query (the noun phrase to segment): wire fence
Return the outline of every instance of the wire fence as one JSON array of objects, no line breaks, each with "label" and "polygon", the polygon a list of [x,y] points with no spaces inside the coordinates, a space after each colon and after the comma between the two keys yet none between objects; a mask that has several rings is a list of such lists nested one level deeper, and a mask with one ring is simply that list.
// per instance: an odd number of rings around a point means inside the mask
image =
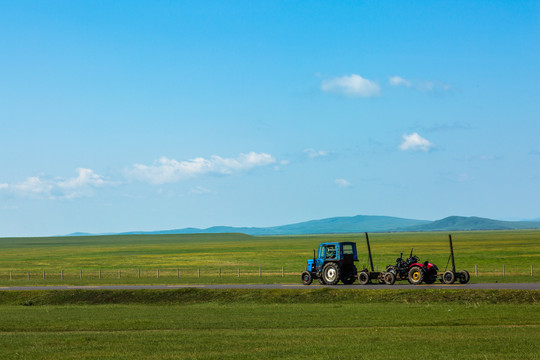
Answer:
[{"label": "wire fence", "polygon": [[272,277],[284,277],[294,275],[299,275],[304,269],[286,269],[285,267],[266,269],[261,267],[257,268],[249,267],[244,268],[240,267],[217,267],[213,268],[205,267],[187,268],[156,268],[152,269],[146,268],[122,269],[76,269],[61,270],[53,269],[22,271],[24,270],[0,271],[0,281],[31,280],[81,280],[90,279],[95,280],[128,279],[133,280],[156,279],[207,278],[211,277],[219,279],[224,278],[259,277],[259,278]]},{"label": "wire fence", "polygon": [[[101,269],[72,269],[64,270],[50,269],[23,271],[24,270],[0,271],[0,281],[43,280],[54,280],[58,281],[67,280],[97,280],[128,279],[132,280],[165,279],[178,279],[187,278],[191,279],[210,278],[222,279],[241,278],[275,278],[291,276],[298,276],[305,268],[287,269],[283,266],[278,268],[230,267],[163,268]],[[477,265],[468,270],[471,276],[477,277],[482,276],[535,276],[535,269],[533,265],[525,267],[507,266],[503,264],[499,269],[491,268],[483,269]]]}]

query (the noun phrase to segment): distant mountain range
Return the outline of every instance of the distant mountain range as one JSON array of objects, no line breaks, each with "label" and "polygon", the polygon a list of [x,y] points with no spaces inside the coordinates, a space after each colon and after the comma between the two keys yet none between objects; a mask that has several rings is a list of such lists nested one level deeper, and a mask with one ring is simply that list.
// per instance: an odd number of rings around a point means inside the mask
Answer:
[{"label": "distant mountain range", "polygon": [[[185,234],[208,233],[242,233],[250,235],[289,235],[354,233],[369,232],[415,232],[438,231],[459,231],[494,230],[540,229],[540,221],[502,221],[477,217],[450,216],[440,220],[433,221],[409,219],[385,216],[373,216],[360,215],[349,217],[336,217],[309,221],[286,225],[270,227],[239,227],[217,226],[204,229],[192,228],[187,228],[158,231],[137,231],[121,233],[117,235],[140,234]],[[70,236],[92,235],[85,233],[74,233]]]}]

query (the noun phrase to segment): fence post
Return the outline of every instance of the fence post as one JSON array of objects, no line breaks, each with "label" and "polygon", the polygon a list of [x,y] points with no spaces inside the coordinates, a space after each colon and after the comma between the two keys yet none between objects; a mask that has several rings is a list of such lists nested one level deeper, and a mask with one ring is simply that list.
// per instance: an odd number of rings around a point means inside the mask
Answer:
[{"label": "fence post", "polygon": [[101,280],[101,269],[99,269],[98,274],[99,279]]},{"label": "fence post", "polygon": [[532,263],[530,267],[531,277],[533,276],[533,267]]},{"label": "fence post", "polygon": [[200,277],[200,267],[198,267],[197,271],[197,275],[199,279]]},{"label": "fence post", "polygon": [[505,277],[505,266],[503,263],[502,276],[503,277]]},{"label": "fence post", "polygon": [[118,279],[121,279],[121,271],[119,268],[118,273]]},{"label": "fence post", "polygon": [[284,277],[284,267],[282,267],[282,277]]},{"label": "fence post", "polygon": [[30,272],[27,272],[28,280],[30,280]]},{"label": "fence post", "polygon": [[63,270],[61,270],[61,280],[65,279],[64,278],[63,274]]},{"label": "fence post", "polygon": [[177,278],[181,277],[179,275],[179,268],[177,268]]},{"label": "fence post", "polygon": [[259,277],[262,277],[262,268],[260,265],[259,270]]},{"label": "fence post", "polygon": [[240,268],[238,268],[237,275],[237,277],[240,277]]},{"label": "fence post", "polygon": [[138,270],[137,273],[138,279],[140,279],[140,268],[136,269]]},{"label": "fence post", "polygon": [[82,270],[80,270],[80,278],[82,281]]},{"label": "fence post", "polygon": [[157,277],[159,280],[159,267],[157,270]]},{"label": "fence post", "polygon": [[45,280],[45,271],[43,271],[43,280]]},{"label": "fence post", "polygon": [[12,271],[10,271],[10,281],[13,280],[12,275]]},{"label": "fence post", "polygon": [[475,265],[475,276],[478,277],[478,265]]}]

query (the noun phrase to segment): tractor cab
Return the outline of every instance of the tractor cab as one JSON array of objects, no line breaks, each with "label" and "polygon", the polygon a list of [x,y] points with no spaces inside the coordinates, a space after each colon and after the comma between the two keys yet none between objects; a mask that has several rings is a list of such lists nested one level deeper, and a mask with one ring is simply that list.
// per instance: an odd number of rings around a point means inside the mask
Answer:
[{"label": "tractor cab", "polygon": [[356,245],[354,242],[333,242],[329,243],[321,243],[316,254],[314,249],[314,259],[307,259],[307,273],[309,273],[309,281],[306,273],[306,282],[311,282],[311,279],[318,279],[323,283],[334,284],[341,280],[346,283],[354,282],[354,278],[356,275],[356,268],[353,263],[358,260]]}]

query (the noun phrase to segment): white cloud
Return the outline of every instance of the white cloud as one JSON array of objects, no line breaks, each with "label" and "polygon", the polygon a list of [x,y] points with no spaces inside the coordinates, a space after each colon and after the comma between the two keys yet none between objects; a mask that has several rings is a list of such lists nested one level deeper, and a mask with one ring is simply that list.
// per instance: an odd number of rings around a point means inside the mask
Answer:
[{"label": "white cloud", "polygon": [[204,194],[208,194],[212,193],[212,191],[201,186],[196,186],[196,187],[191,189],[190,192],[192,194],[200,195]]},{"label": "white cloud", "polygon": [[74,198],[92,195],[93,189],[101,186],[112,184],[104,180],[102,176],[95,173],[93,170],[85,168],[77,168],[78,175],[76,178],[72,178],[65,180],[60,180],[55,184],[62,197],[69,198]]},{"label": "white cloud", "polygon": [[180,161],[163,157],[159,159],[152,165],[136,164],[126,171],[129,177],[155,184],[159,184],[175,182],[185,178],[193,177],[206,174],[216,174],[229,175],[240,172],[249,170],[256,167],[269,165],[276,162],[275,158],[269,154],[251,152],[247,154],[241,154],[236,158],[224,158],[215,155],[207,159],[200,157],[185,161]]},{"label": "white cloud", "polygon": [[0,190],[4,189],[20,196],[52,199],[61,198],[67,199],[87,196],[91,196],[95,188],[113,184],[105,180],[101,175],[96,174],[93,170],[84,168],[77,168],[78,176],[73,178],[63,179],[62,178],[50,179],[44,178],[37,176],[30,177],[22,182],[13,185],[5,184],[0,184]]},{"label": "white cloud", "polygon": [[338,187],[343,188],[350,187],[352,184],[348,181],[345,179],[335,179],[334,182]]},{"label": "white cloud", "polygon": [[323,91],[340,93],[354,97],[373,97],[380,94],[380,88],[378,84],[370,80],[364,78],[356,74],[352,74],[352,75],[323,80],[321,84],[321,88]]},{"label": "white cloud", "polygon": [[328,151],[321,150],[317,150],[310,148],[308,149],[304,149],[303,152],[310,158],[314,158],[327,156],[328,155]]},{"label": "white cloud", "polygon": [[399,76],[393,76],[388,78],[389,82],[391,86],[402,86],[409,87],[411,86],[411,82]]},{"label": "white cloud", "polygon": [[51,192],[54,187],[53,183],[49,181],[45,181],[41,179],[37,176],[33,177],[29,177],[24,181],[20,183],[13,185],[10,187],[16,192],[23,195],[39,195],[43,194],[49,196]]},{"label": "white cloud", "polygon": [[443,92],[450,91],[451,87],[448,85],[440,82],[428,81],[420,81],[422,82],[418,82],[415,86],[419,91],[426,92]]},{"label": "white cloud", "polygon": [[422,80],[412,80],[406,79],[400,76],[392,76],[387,78],[390,85],[395,87],[402,86],[415,89],[422,92],[446,92],[452,90],[451,86],[444,83],[438,81]]},{"label": "white cloud", "polygon": [[399,145],[399,149],[403,151],[418,150],[426,152],[435,146],[435,145],[415,132],[409,135],[405,134],[402,136],[403,142]]}]

